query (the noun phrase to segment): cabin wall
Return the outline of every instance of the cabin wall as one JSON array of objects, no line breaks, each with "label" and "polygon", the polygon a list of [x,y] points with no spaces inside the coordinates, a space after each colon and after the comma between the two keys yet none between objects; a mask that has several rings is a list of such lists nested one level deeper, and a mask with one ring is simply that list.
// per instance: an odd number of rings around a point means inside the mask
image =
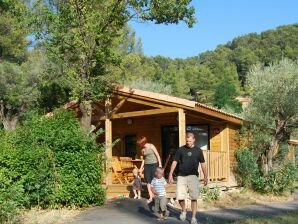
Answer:
[{"label": "cabin wall", "polygon": [[240,126],[230,125],[228,125],[229,133],[229,165],[230,169],[229,180],[229,186],[236,186],[238,185],[234,174],[234,170],[236,163],[235,152],[239,147],[239,143],[237,139],[237,132],[240,128]]},{"label": "cabin wall", "polygon": [[230,168],[232,169],[234,168],[236,163],[235,152],[238,147],[239,147],[239,143],[236,138],[237,138],[237,131],[238,131],[240,127],[238,126],[229,125],[229,150]]},{"label": "cabin wall", "polygon": [[[137,138],[142,135],[147,137],[149,142],[150,142],[156,146],[159,151],[160,149],[159,137],[156,131],[156,120],[155,116],[150,117],[149,116],[145,117],[135,118],[133,120],[133,124],[131,125],[127,124],[127,119],[118,119],[113,121],[113,137],[114,141],[119,139],[119,141],[115,146],[113,149],[113,155],[115,156],[119,156],[123,155],[124,151],[125,137],[127,135],[136,135]],[[137,151],[137,155],[140,156],[141,154],[140,150]]]},{"label": "cabin wall", "polygon": [[210,144],[210,150],[213,151],[225,151],[227,150],[223,148],[221,132],[222,132],[223,128],[221,125],[217,124],[210,124],[209,128]]}]

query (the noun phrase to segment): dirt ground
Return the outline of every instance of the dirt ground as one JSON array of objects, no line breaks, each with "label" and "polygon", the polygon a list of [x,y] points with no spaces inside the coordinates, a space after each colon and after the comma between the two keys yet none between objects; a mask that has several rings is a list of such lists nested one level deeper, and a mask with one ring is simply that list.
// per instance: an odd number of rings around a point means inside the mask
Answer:
[{"label": "dirt ground", "polygon": [[47,210],[43,210],[33,209],[28,211],[24,211],[20,217],[21,222],[24,224],[60,224],[71,221],[78,215],[82,212],[82,210],[72,209],[67,209]]},{"label": "dirt ground", "polygon": [[[211,201],[202,199],[198,201],[198,210],[201,211],[206,211],[227,208],[239,208],[251,205],[266,203],[282,203],[289,202],[294,200],[294,196],[289,194],[287,195],[280,196],[272,195],[266,195],[246,190],[247,191],[241,190],[237,191],[231,192],[221,192],[221,194],[219,200]],[[175,207],[179,209],[180,209],[180,207],[177,201],[175,201],[171,200],[171,204]],[[187,204],[187,208],[190,209],[190,201],[188,200],[186,204]]]}]

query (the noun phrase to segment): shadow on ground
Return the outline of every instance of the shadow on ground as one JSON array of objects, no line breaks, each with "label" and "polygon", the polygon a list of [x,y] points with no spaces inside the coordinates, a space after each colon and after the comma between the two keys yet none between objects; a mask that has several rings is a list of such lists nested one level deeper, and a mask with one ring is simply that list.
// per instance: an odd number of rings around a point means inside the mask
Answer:
[{"label": "shadow on ground", "polygon": [[[79,215],[75,220],[69,224],[143,224],[152,223],[175,224],[189,223],[189,220],[184,222],[179,221],[178,219],[180,212],[179,210],[171,207],[169,207],[170,215],[169,219],[161,222],[156,220],[157,216],[153,213],[153,207],[152,203],[148,205],[145,200],[124,199],[107,202],[107,204],[101,207],[96,207],[88,210]],[[289,212],[298,210],[298,190],[295,193],[295,200],[287,203],[277,203],[253,205],[241,208],[224,209],[202,212],[199,213],[197,217],[200,223],[207,223],[212,224],[221,223],[219,224],[231,223],[246,218],[251,218],[261,216],[267,216],[278,215]],[[190,218],[191,213],[188,213],[188,218]]]}]

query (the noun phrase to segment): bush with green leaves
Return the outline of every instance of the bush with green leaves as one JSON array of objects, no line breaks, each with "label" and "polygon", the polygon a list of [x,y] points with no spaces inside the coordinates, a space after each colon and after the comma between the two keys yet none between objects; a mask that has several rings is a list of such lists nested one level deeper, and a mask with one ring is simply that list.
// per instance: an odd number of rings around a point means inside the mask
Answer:
[{"label": "bush with green leaves", "polygon": [[293,163],[289,162],[280,167],[280,169],[275,171],[270,172],[268,175],[264,176],[258,175],[253,181],[253,186],[256,191],[263,193],[271,193],[277,195],[281,195],[288,192],[293,192],[295,188],[295,181],[297,173],[297,169],[295,165]]},{"label": "bush with green leaves", "polygon": [[243,186],[247,188],[251,187],[254,178],[258,175],[259,171],[258,172],[257,157],[247,148],[241,148],[237,150],[236,149],[235,155],[237,162],[237,164],[235,168],[235,171],[237,175],[238,182]]},{"label": "bush with green leaves", "polygon": [[294,188],[295,188],[294,184],[297,177],[297,168],[294,163],[290,162],[291,161],[285,162],[286,161],[281,162],[279,166],[275,170],[271,171],[266,175],[264,175],[259,171],[258,162],[258,156],[253,153],[249,148],[241,148],[236,151],[235,155],[237,162],[235,169],[237,175],[237,179],[240,184],[246,188],[250,188],[258,192],[263,193],[268,193],[272,194],[281,195],[288,192],[293,192]]},{"label": "bush with green leaves", "polygon": [[2,185],[0,188],[0,223],[20,223],[18,217],[22,203],[24,199],[24,190],[22,186],[20,185],[16,185],[12,187],[7,188]]},{"label": "bush with green leaves", "polygon": [[22,186],[25,195],[21,204],[26,207],[36,206],[45,207],[59,207],[63,206],[72,207],[77,206],[100,205],[104,203],[105,198],[105,194],[104,190],[101,186],[102,172],[103,147],[95,143],[95,136],[90,135],[88,136],[82,133],[78,122],[73,113],[69,111],[56,111],[54,116],[50,117],[35,117],[29,122],[25,122],[24,126],[19,128],[14,132],[3,132],[0,138],[1,142],[5,143],[1,145],[0,156],[0,173],[2,177],[8,180],[7,187]]},{"label": "bush with green leaves", "polygon": [[218,187],[213,188],[213,189],[207,187],[202,187],[200,190],[201,195],[202,193],[202,197],[203,201],[209,202],[213,201],[217,201],[220,197],[220,188]]}]

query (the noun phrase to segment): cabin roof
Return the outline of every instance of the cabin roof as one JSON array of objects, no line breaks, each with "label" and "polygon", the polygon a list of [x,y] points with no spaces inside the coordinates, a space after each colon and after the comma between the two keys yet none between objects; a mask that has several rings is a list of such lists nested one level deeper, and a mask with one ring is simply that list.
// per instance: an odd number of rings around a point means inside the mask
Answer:
[{"label": "cabin roof", "polygon": [[[241,124],[243,120],[241,117],[231,113],[229,113],[208,105],[194,101],[189,100],[176,97],[158,93],[136,89],[125,86],[116,86],[113,93],[123,95],[128,95],[132,97],[138,97],[148,101],[153,100],[157,101],[161,103],[168,103],[177,105],[178,107],[181,106],[193,109],[201,113],[220,118],[224,120],[230,121],[234,123]],[[230,119],[228,118],[232,118],[232,120]]]},{"label": "cabin roof", "polygon": [[[130,98],[134,98],[145,101],[149,102],[153,102],[157,104],[166,105],[172,106],[189,110],[193,111],[225,121],[233,123],[240,126],[243,122],[243,118],[239,116],[229,113],[208,105],[194,101],[184,99],[176,97],[158,93],[131,88],[124,86],[116,86],[112,92],[116,95],[125,96]],[[75,100],[66,104],[63,108],[71,108],[73,109],[78,107],[79,101]]]}]

